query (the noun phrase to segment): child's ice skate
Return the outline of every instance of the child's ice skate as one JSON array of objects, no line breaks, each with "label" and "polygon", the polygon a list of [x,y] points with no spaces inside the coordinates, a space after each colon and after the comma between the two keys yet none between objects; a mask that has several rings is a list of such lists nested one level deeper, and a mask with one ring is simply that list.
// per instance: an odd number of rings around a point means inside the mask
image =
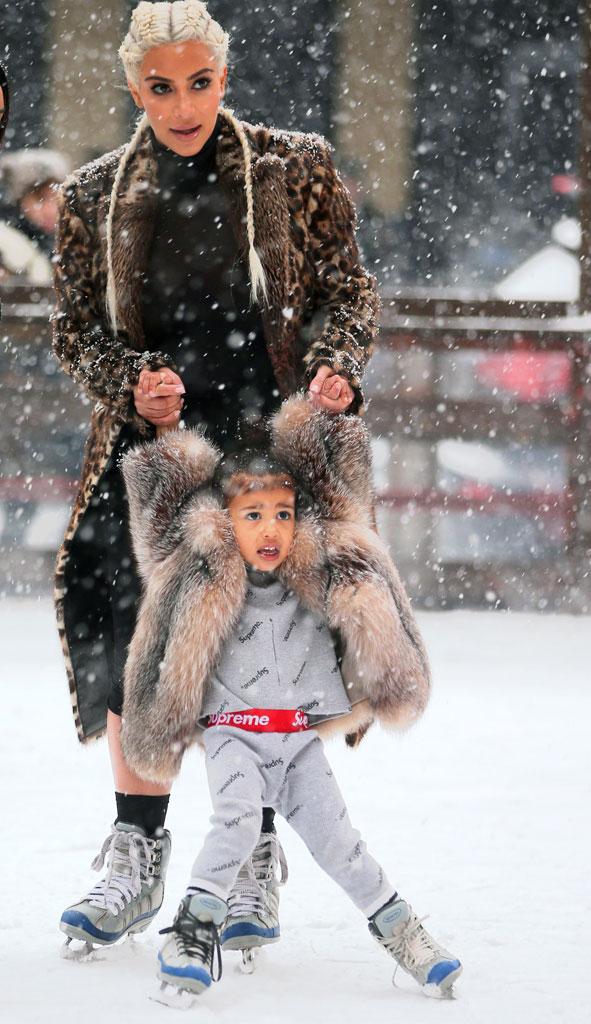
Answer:
[{"label": "child's ice skate", "polygon": [[98,872],[106,861],[107,867],[106,875],[85,898],[65,910],[61,917],[60,928],[68,937],[64,949],[65,957],[79,957],[90,954],[95,946],[111,945],[126,935],[144,931],[160,909],[164,894],[164,882],[171,849],[170,834],[164,829],[160,838],[147,838],[143,828],[118,821],[112,828],[92,866]]},{"label": "child's ice skate", "polygon": [[[212,981],[218,981],[222,973],[221,954],[218,927],[224,919],[227,908],[226,902],[217,896],[202,890],[184,897],[178,909],[173,925],[160,931],[169,936],[158,955],[159,964],[160,992],[155,999],[168,1005],[181,1006],[190,1005],[193,996],[198,995],[210,986]],[[214,974],[214,959],[217,970]]]},{"label": "child's ice skate", "polygon": [[382,947],[395,959],[398,965],[411,974],[428,995],[450,996],[453,984],[462,971],[461,963],[440,945],[424,928],[421,922],[408,903],[402,899],[396,898],[385,905],[370,919],[369,930]]},{"label": "child's ice skate", "polygon": [[228,898],[228,912],[222,928],[220,940],[223,950],[240,950],[242,954],[242,969],[247,973],[254,971],[256,951],[262,946],[280,940],[280,927],[278,915],[279,899],[278,888],[288,880],[288,869],[284,853],[275,833],[266,832],[261,834],[252,856],[241,868],[235,884]]}]

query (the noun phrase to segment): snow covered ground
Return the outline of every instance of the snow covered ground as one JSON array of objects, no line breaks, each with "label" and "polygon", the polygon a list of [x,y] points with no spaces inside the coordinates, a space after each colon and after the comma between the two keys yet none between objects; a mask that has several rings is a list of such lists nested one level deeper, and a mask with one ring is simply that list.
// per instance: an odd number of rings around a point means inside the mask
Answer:
[{"label": "snow covered ground", "polygon": [[[437,1024],[581,1024],[590,1020],[588,968],[591,932],[589,777],[591,704],[590,619],[499,613],[452,612],[420,615],[434,667],[435,693],[425,720],[403,737],[374,730],[357,753],[335,740],[328,749],[355,821],[397,887],[429,921],[426,926],[465,962],[455,1002],[428,1001],[401,971],[393,988],[391,962],[371,941],[363,919],[331,881],[324,878],[286,823],[278,823],[292,873],[282,898],[282,941],[266,950],[253,977],[237,972],[237,954],[226,956],[223,978],[191,1013],[203,1020],[254,1024],[307,1022]],[[89,865],[113,818],[112,788],[105,744],[78,747],[70,718],[68,697],[49,601],[10,600],[0,604],[0,641],[3,654],[3,775],[2,912],[0,916],[0,1011],[5,1022],[52,1024],[77,1018],[91,1024],[106,1020],[131,1024],[178,1019],[178,1013],[147,1000],[154,987],[157,926],[134,942],[103,951],[94,962],[74,963],[59,959],[62,937],[56,927],[62,909],[91,886]],[[170,922],[207,822],[209,807],[199,754],[191,752],[173,795],[168,821],[173,835],[173,856],[160,928]]]}]

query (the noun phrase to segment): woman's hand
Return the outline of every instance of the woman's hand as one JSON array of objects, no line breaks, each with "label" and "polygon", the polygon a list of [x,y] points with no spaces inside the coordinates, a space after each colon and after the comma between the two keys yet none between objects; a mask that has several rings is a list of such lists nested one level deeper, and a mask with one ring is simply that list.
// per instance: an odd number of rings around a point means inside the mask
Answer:
[{"label": "woman's hand", "polygon": [[354,393],[346,378],[338,375],[329,366],[321,366],[309,386],[309,392],[311,400],[314,406],[334,414],[340,413],[347,409],[354,398]]},{"label": "woman's hand", "polygon": [[133,391],[135,407],[138,414],[151,423],[158,427],[176,427],[179,421],[183,403],[182,395],[186,392],[181,378],[170,368],[162,367],[155,371],[142,370],[137,384]]}]

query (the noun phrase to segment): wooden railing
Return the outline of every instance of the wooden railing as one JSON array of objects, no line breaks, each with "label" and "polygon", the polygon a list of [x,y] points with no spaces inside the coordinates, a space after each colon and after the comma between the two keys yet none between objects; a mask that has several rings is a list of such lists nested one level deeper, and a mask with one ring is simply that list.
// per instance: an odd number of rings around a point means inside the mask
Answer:
[{"label": "wooden railing", "polygon": [[[448,607],[460,604],[591,611],[591,390],[589,376],[591,349],[591,317],[564,303],[503,302],[478,296],[462,297],[416,292],[402,296],[385,296],[374,385],[370,373],[368,419],[375,436],[386,436],[392,451],[391,478],[379,491],[385,512],[382,523],[414,595],[423,604]],[[408,472],[398,473],[405,447],[410,447],[422,468],[408,484]],[[457,440],[453,452],[460,465],[450,472],[442,452]],[[389,375],[378,367],[389,353]],[[529,462],[529,470],[519,478],[518,466]]]},{"label": "wooden railing", "polygon": [[[482,296],[438,294],[418,290],[401,296],[384,294],[381,328],[367,379],[367,421],[374,435],[381,524],[415,600],[428,607],[450,607],[458,604],[587,610],[590,602],[591,508],[591,317],[564,303],[503,302]],[[50,352],[49,314],[54,300],[51,290],[1,286],[0,375],[5,428],[0,435],[0,502],[5,588],[22,590],[47,587],[57,538],[75,487],[89,415],[89,404],[57,366]],[[504,479],[502,462],[529,452],[536,467],[531,480],[515,481],[515,466]],[[442,454],[460,439],[468,458],[451,472]],[[37,529],[35,545],[27,544],[41,513],[54,524],[50,530]],[[495,480],[479,468],[479,459],[498,462]],[[534,551],[526,552],[528,530],[535,537]],[[495,544],[486,541],[487,530],[495,533]],[[553,461],[544,467],[544,452]]]}]

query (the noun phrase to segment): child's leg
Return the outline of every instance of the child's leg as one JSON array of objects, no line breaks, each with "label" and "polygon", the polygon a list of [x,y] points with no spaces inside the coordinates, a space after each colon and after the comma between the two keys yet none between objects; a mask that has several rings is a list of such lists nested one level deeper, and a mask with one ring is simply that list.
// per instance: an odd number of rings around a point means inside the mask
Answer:
[{"label": "child's leg", "polygon": [[204,738],[208,781],[213,808],[212,827],[193,866],[190,882],[167,938],[159,954],[159,977],[166,984],[200,993],[216,979],[214,968],[217,956],[218,978],[221,972],[219,931],[227,912],[227,899],[242,865],[252,853],[260,836],[263,798],[265,784],[256,750],[247,737],[236,730],[220,728],[206,731]]},{"label": "child's leg", "polygon": [[264,779],[259,766],[259,759],[253,746],[238,730],[211,729],[206,731],[204,739],[208,782],[213,807],[212,826],[193,865],[190,884],[190,889],[203,889],[225,899],[232,888],[241,866],[253,852],[261,832]]},{"label": "child's leg", "polygon": [[297,754],[292,757],[281,793],[280,810],[302,838],[317,862],[345,891],[362,912],[369,918],[370,932],[383,948],[422,985],[448,992],[461,972],[461,964],[428,933],[408,903],[400,898],[385,877],[382,870],[369,854],[357,830],[353,829],[338,786],[324,752],[321,740],[312,733]]},{"label": "child's leg", "polygon": [[351,824],[343,798],[324,751],[322,741],[314,731],[305,734],[304,744],[292,756],[280,795],[280,812],[305,842],[320,867],[341,886],[359,909],[369,917],[395,895],[395,889],[389,882],[380,866],[369,854],[359,832]]}]

